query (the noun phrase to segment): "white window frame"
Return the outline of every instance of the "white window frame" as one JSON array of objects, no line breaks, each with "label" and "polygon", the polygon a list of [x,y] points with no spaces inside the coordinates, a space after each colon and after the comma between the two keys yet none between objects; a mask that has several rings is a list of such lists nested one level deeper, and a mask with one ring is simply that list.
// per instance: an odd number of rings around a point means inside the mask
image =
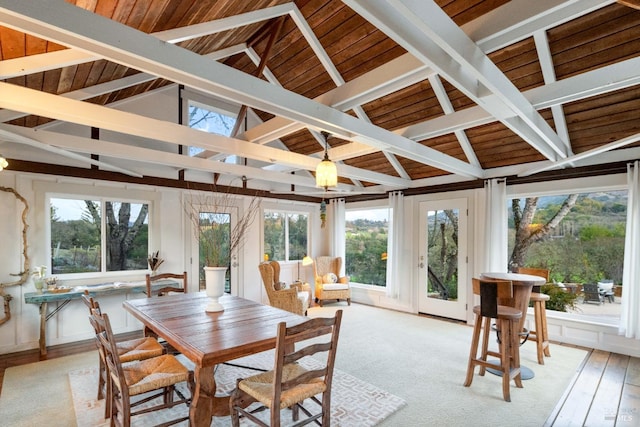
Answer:
[{"label": "white window frame", "polygon": [[[39,247],[34,256],[33,265],[45,264],[47,268],[47,272],[51,272],[51,237],[50,198],[82,200],[112,201],[136,203],[145,203],[149,205],[148,218],[148,239],[149,251],[158,250],[152,248],[160,248],[161,237],[160,221],[158,221],[156,208],[161,197],[158,193],[129,188],[101,187],[89,185],[70,183],[61,184],[52,182],[37,181],[33,183],[36,199],[36,210],[43,213],[42,221],[45,240],[45,244]],[[106,282],[113,278],[132,276],[139,276],[149,272],[148,268],[140,270],[108,271],[61,274],[55,276],[61,280],[80,280],[102,278]],[[101,270],[106,267],[103,261]]]},{"label": "white window frame", "polygon": [[302,259],[296,260],[290,259],[289,242],[289,214],[300,215],[307,215],[307,228],[306,232],[307,238],[307,245],[305,253],[310,254],[311,238],[310,234],[312,217],[311,212],[299,210],[278,208],[274,207],[275,208],[266,208],[262,209],[261,223],[262,233],[262,254],[266,253],[264,232],[265,224],[264,220],[267,213],[276,213],[284,215],[285,221],[284,230],[285,228],[285,260],[277,260],[275,261],[288,262],[295,262],[302,261]]},{"label": "white window frame", "polygon": [[[345,213],[352,211],[375,210],[382,209],[386,209],[388,212],[387,222],[392,214],[391,209],[388,203],[388,199],[381,200],[351,203],[345,207]],[[386,276],[385,279],[385,285],[383,286],[350,281],[350,285],[361,288],[382,292],[386,292]],[[346,234],[345,236],[345,253],[344,268],[347,272],[346,257]],[[387,254],[388,252],[388,233],[387,235]],[[345,222],[346,220],[346,214],[345,216]]]},{"label": "white window frame", "polygon": [[[608,192],[611,191],[628,191],[626,175],[621,174],[584,178],[537,183],[513,185],[508,185],[506,189],[506,196],[507,200],[518,198],[551,196],[564,195],[575,193]],[[560,312],[552,310],[547,310],[547,317],[552,318],[557,318],[609,327],[613,326],[617,328],[618,322],[614,324],[610,322],[603,322],[603,318],[596,316],[591,316],[583,314],[570,312]],[[532,308],[528,309],[532,314]]]}]

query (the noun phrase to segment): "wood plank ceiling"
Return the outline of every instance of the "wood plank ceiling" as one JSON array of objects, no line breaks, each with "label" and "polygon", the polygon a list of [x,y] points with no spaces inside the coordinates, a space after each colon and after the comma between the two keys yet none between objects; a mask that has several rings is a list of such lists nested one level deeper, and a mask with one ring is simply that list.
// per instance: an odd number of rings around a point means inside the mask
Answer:
[{"label": "wood plank ceiling", "polygon": [[[195,180],[248,178],[252,187],[275,192],[289,192],[294,172],[297,193],[327,196],[314,189],[313,171],[324,150],[320,131],[329,131],[329,157],[338,163],[340,185],[331,195],[372,193],[512,175],[528,175],[555,168],[610,164],[640,158],[640,11],[627,2],[588,0],[533,2],[522,0],[439,0],[434,2],[413,0],[253,0],[80,0],[31,2],[0,0],[0,151],[11,159],[29,161],[39,149],[50,163],[86,167],[88,163],[129,175],[184,177]],[[177,89],[179,85],[208,97],[218,97],[237,109],[247,105],[250,125],[232,138],[199,135],[170,125],[159,135],[158,124],[139,116],[125,116],[136,123],[135,129],[125,130],[115,108],[148,92]],[[123,134],[113,144],[92,144],[87,135],[92,127]],[[59,137],[62,122],[75,123],[87,131],[70,143]],[[185,138],[208,151],[195,160],[178,155]],[[231,153],[247,159],[234,166],[219,161]],[[126,144],[142,150],[133,162]],[[157,140],[162,143],[140,143],[140,139]]]}]

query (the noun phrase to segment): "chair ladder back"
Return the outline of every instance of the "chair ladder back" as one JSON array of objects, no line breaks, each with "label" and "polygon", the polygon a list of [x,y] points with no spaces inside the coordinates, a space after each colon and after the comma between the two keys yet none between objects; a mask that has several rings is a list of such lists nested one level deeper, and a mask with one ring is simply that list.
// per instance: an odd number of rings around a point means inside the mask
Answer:
[{"label": "chair ladder back", "polygon": [[[97,309],[92,309],[92,318],[98,326],[101,332],[97,335],[104,353],[109,375],[115,383],[123,401],[129,402],[129,398],[128,387],[125,378],[116,343],[108,315],[105,313],[100,313]],[[123,409],[129,410],[129,408],[123,408]]]},{"label": "chair ladder back", "polygon": [[[308,371],[304,374],[288,381],[280,380],[280,384],[274,384],[274,387],[283,391],[294,387],[299,384],[308,382],[314,378],[324,377],[325,381],[330,384],[339,334],[342,314],[342,310],[338,310],[334,318],[315,318],[301,324],[287,328],[285,322],[281,322],[278,326],[278,342],[276,350],[276,365],[274,371],[274,382],[282,377],[284,366],[296,362],[305,357],[320,353],[328,352],[326,363],[320,368]],[[331,338],[328,342],[311,343],[297,350],[293,349],[295,342],[301,341],[297,337],[305,333],[314,331],[322,335],[331,334]]]},{"label": "chair ladder back", "polygon": [[[181,292],[186,293],[188,285],[188,275],[185,270],[182,274],[174,273],[163,273],[152,276],[150,274],[146,274],[145,278],[146,286],[146,293],[149,298],[154,295],[161,296],[169,292]],[[151,287],[153,282],[165,279],[178,279],[182,281],[182,288],[178,288],[170,286],[164,287],[153,292]]]},{"label": "chair ladder back", "polygon": [[549,282],[549,278],[550,272],[548,269],[536,268],[522,267],[518,267],[517,269],[517,273],[521,274],[525,274],[537,276],[545,278],[546,282]]}]

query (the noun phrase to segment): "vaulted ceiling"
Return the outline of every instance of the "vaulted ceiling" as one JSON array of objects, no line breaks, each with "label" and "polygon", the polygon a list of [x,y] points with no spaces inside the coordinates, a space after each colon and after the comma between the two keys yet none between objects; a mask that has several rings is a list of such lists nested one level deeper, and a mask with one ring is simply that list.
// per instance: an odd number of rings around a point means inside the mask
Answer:
[{"label": "vaulted ceiling", "polygon": [[[303,0],[291,2],[280,0],[50,0],[46,1],[0,0],[0,152],[19,163],[46,154],[46,163],[97,168],[133,177],[166,176],[177,179],[243,181],[250,187],[276,192],[318,195],[313,175],[326,143],[320,132],[330,132],[328,156],[338,163],[339,185],[331,194],[377,193],[505,176],[531,176],[548,170],[612,164],[640,158],[640,12],[637,1],[492,0]],[[149,92],[161,93],[180,89],[219,99],[240,114],[239,128],[233,138],[207,134],[179,125],[174,114],[163,120],[123,111],[122,105]],[[184,143],[206,149],[198,158],[181,154]],[[65,121],[88,130],[71,136],[59,131]],[[239,156],[239,164],[222,161],[231,154]],[[90,129],[100,129],[99,142],[89,136]]]}]

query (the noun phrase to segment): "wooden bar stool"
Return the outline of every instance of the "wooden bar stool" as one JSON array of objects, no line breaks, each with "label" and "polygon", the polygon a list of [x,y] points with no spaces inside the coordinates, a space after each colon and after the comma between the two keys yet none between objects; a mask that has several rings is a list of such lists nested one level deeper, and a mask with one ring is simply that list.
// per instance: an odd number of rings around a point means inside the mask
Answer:
[{"label": "wooden bar stool", "polygon": [[533,304],[534,309],[535,329],[529,332],[529,339],[536,342],[538,364],[544,365],[544,357],[550,357],[547,325],[546,316],[546,302],[550,299],[549,295],[542,293],[538,293],[532,292],[530,300]]},{"label": "wooden bar stool", "polygon": [[[532,341],[536,342],[538,364],[544,365],[544,357],[550,357],[550,353],[546,314],[546,302],[550,299],[549,295],[537,292],[531,292],[530,301],[533,305],[534,311],[534,330],[530,330],[528,339]],[[549,269],[528,268],[520,267],[516,272],[523,274],[529,274],[545,278],[548,283],[549,280]]]},{"label": "wooden bar stool", "polygon": [[[513,290],[511,281],[482,280],[473,278],[473,293],[480,296],[481,302],[479,306],[474,306],[475,320],[466,378],[463,386],[468,387],[472,384],[475,366],[480,366],[480,376],[484,375],[486,368],[491,368],[500,371],[502,378],[503,399],[510,403],[510,383],[513,378],[517,387],[522,388],[522,383],[520,369],[518,327],[519,322],[522,317],[522,312],[514,307],[501,305],[498,304],[498,298],[513,299]],[[488,351],[488,344],[492,319],[496,319],[499,339],[499,351]],[[478,357],[478,347],[481,329],[484,329],[482,347],[480,355]],[[495,360],[488,360],[489,356],[497,358],[498,365]]]}]

